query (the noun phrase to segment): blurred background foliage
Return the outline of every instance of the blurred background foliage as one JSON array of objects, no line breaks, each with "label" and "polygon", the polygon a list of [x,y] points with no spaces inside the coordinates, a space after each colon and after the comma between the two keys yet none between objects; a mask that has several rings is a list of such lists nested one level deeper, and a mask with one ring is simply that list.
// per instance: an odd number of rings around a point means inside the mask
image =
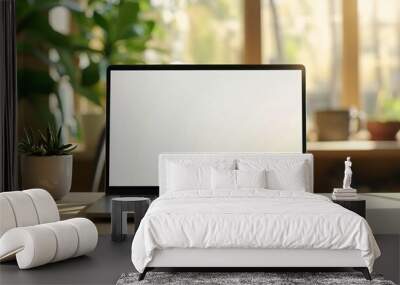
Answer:
[{"label": "blurred background foliage", "polygon": [[[104,108],[106,94],[105,90],[106,68],[109,64],[123,63],[128,64],[145,63],[144,53],[156,28],[155,22],[149,12],[150,8],[149,0],[123,0],[119,1],[89,0],[76,1],[68,0],[17,0],[17,15],[18,91],[20,100],[27,100],[40,119],[39,125],[47,125],[49,120],[58,125],[66,125],[69,129],[70,133],[79,134],[75,116],[72,96],[82,96],[100,108]],[[69,31],[65,32],[55,30],[49,20],[49,14],[53,9],[62,7],[69,13]]]},{"label": "blurred background foliage", "polygon": [[[307,115],[308,139],[316,144],[310,144],[310,149],[323,150],[340,149],[350,156],[363,155],[357,148],[377,151],[374,155],[376,169],[358,169],[359,180],[372,189],[390,188],[398,191],[399,164],[398,159],[400,132],[395,136],[392,128],[400,129],[400,0],[360,0],[354,1],[336,0],[261,0],[257,1],[245,0],[17,0],[18,83],[19,101],[18,108],[19,138],[24,128],[43,129],[49,124],[63,128],[63,144],[69,140],[78,145],[74,158],[74,190],[85,191],[90,188],[91,168],[96,162],[96,149],[100,145],[105,123],[106,67],[110,64],[162,63],[221,64],[243,64],[250,53],[260,49],[261,55],[257,62],[262,64],[301,63],[307,67]],[[330,189],[333,184],[341,179],[343,157],[318,157],[318,153],[314,153],[317,161],[316,175],[325,178],[315,189]],[[377,143],[365,140],[379,140],[373,133],[386,133],[390,142]],[[250,32],[253,18],[259,18],[260,36]],[[324,124],[316,119],[324,114],[334,118],[333,123]],[[321,129],[328,129],[331,137],[322,139]],[[346,72],[359,80],[343,81]],[[250,9],[246,4],[258,2],[260,7]],[[349,58],[358,58],[358,64],[349,64]],[[357,44],[349,44],[349,39],[357,39]],[[365,165],[370,166],[365,155]],[[341,169],[333,174],[332,169]],[[249,13],[254,17],[244,17]],[[346,119],[341,119],[344,111]],[[382,187],[381,181],[387,181]],[[337,140],[343,141],[336,145]]]}]

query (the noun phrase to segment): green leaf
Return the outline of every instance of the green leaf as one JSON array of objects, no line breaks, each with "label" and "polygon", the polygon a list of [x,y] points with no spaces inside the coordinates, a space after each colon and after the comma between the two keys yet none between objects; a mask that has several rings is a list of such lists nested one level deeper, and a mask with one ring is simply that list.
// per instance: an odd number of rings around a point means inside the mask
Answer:
[{"label": "green leaf", "polygon": [[57,145],[59,145],[61,141],[62,127],[60,127],[57,134]]},{"label": "green leaf", "polygon": [[81,12],[83,11],[81,6],[77,3],[79,3],[79,1],[73,0],[69,0],[55,1],[53,0],[53,2],[58,2],[58,5],[56,6],[62,6],[66,8],[71,11],[76,12]]},{"label": "green leaf", "polygon": [[84,40],[89,40],[92,36],[94,21],[93,17],[89,17],[83,12],[78,12],[72,11],[71,14],[71,21],[75,24],[74,27],[74,32],[69,36],[74,36]]},{"label": "green leaf", "polygon": [[125,28],[124,32],[120,34],[118,40],[134,40],[137,38],[145,38],[147,42],[148,41],[152,32],[154,29],[155,25],[154,21],[146,21],[142,23],[133,23],[129,25]]},{"label": "green leaf", "polygon": [[31,144],[33,142],[33,138],[32,140],[31,137],[27,130],[26,129],[24,130],[25,134],[25,138],[27,143]]},{"label": "green leaf", "polygon": [[155,23],[156,25],[155,21],[149,20],[144,23],[146,27],[146,34],[149,35],[152,33],[155,28]]},{"label": "green leaf", "polygon": [[54,30],[50,25],[47,17],[40,12],[32,12],[31,15],[19,23],[17,23],[18,27],[17,28],[18,32],[24,31],[24,37],[30,39],[34,43],[38,45],[61,47],[68,47],[72,44],[70,42],[70,38],[68,35],[64,35]]},{"label": "green leaf", "polygon": [[141,26],[136,24],[131,24],[125,28],[123,32],[120,32],[120,33],[117,40],[123,40],[137,37],[142,35],[143,34],[143,30]]},{"label": "green leaf", "polygon": [[81,96],[85,97],[90,101],[96,105],[101,106],[102,106],[101,99],[103,96],[103,95],[98,93],[95,89],[96,88],[86,88],[82,87],[77,90]]},{"label": "green leaf", "polygon": [[46,130],[47,141],[50,149],[54,148],[54,138],[52,134],[52,130],[50,126],[49,124]]},{"label": "green leaf", "polygon": [[33,95],[48,95],[56,90],[57,86],[56,82],[51,78],[49,72],[40,70],[24,69],[19,69],[17,75],[18,85],[17,83],[19,97],[29,97]]},{"label": "green leaf", "polygon": [[29,4],[27,0],[18,0],[20,1],[16,1],[16,19],[17,23],[19,22],[31,12],[33,11],[33,9],[32,5]]},{"label": "green leaf", "polygon": [[126,40],[124,43],[127,49],[137,52],[142,52],[146,51],[148,38],[145,38],[139,37],[130,40]]},{"label": "green leaf", "polygon": [[93,15],[94,22],[99,26],[106,32],[110,31],[109,30],[109,25],[105,17],[104,17],[96,11],[95,11]]},{"label": "green leaf", "polygon": [[63,64],[59,67],[63,68],[60,71],[61,75],[67,75],[69,78],[71,84],[74,88],[74,89],[79,87],[78,77],[80,71],[78,67],[77,69],[77,64],[74,60],[73,55],[67,50],[69,49],[59,49],[58,51],[57,49],[60,59],[60,63]]},{"label": "green leaf", "polygon": [[69,148],[73,146],[72,144],[68,144],[60,146],[60,149],[64,150]]},{"label": "green leaf", "polygon": [[132,24],[136,24],[136,23],[138,19],[139,7],[139,3],[135,1],[121,1],[118,8],[118,16],[116,26],[117,34],[117,38],[114,40],[118,40],[124,38],[128,30],[132,30]]},{"label": "green leaf", "polygon": [[[78,1],[70,0],[40,0],[36,1],[27,1],[32,8],[38,11],[44,11],[52,9],[52,8],[61,6],[74,11],[82,11],[81,6],[76,2]],[[19,3],[19,1],[23,2],[26,2],[26,0],[18,0]]]},{"label": "green leaf", "polygon": [[[43,0],[37,1],[21,0],[17,0],[16,3],[17,26],[20,27],[24,26],[25,27],[29,27],[25,23],[30,19],[35,17],[35,14],[39,13],[43,15],[47,13],[53,8],[61,6],[67,8],[69,11],[77,13],[79,12],[82,13],[82,9],[80,5],[74,0]],[[19,32],[20,30],[18,27],[17,29]]]},{"label": "green leaf", "polygon": [[84,86],[90,86],[96,84],[100,79],[100,73],[99,64],[92,62],[90,62],[89,66],[82,70],[81,85]]},{"label": "green leaf", "polygon": [[48,144],[48,140],[46,136],[41,132],[43,131],[38,130],[39,136],[41,141],[40,142],[41,145],[45,145]]},{"label": "green leaf", "polygon": [[74,145],[68,148],[63,150],[62,153],[63,154],[68,154],[74,150],[75,148],[76,150],[77,145]]}]

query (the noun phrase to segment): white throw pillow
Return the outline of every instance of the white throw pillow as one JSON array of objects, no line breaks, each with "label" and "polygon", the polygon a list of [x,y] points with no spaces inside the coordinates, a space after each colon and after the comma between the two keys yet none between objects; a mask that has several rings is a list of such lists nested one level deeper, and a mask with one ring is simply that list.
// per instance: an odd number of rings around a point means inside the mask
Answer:
[{"label": "white throw pillow", "polygon": [[209,189],[210,187],[209,179],[207,179],[211,168],[206,166],[207,167],[200,167],[188,166],[172,163],[169,167],[169,175],[168,179],[169,187],[167,187],[173,191],[180,191],[188,189]]},{"label": "white throw pillow", "polygon": [[234,190],[244,188],[266,188],[266,170],[231,170],[211,169],[211,187],[213,190],[224,189],[229,189]]},{"label": "white throw pillow", "polygon": [[182,159],[184,160],[177,160],[168,162],[167,169],[167,191],[178,191],[194,189],[211,189],[211,168],[220,169],[225,169],[227,170],[234,169],[235,165],[235,160],[189,160]]},{"label": "white throw pillow", "polygon": [[232,170],[228,169],[229,170],[211,168],[211,189],[215,190],[222,189],[236,189],[236,170]]},{"label": "white throw pillow", "polygon": [[310,188],[310,183],[308,173],[308,168],[306,162],[302,160],[267,159],[242,159],[238,160],[238,170],[259,170],[266,169],[267,183],[267,188],[269,189],[278,190],[305,191]]},{"label": "white throw pillow", "polygon": [[267,177],[266,175],[267,173],[265,169],[261,169],[263,170],[238,170],[236,171],[237,177],[237,187],[240,188],[267,188]]}]

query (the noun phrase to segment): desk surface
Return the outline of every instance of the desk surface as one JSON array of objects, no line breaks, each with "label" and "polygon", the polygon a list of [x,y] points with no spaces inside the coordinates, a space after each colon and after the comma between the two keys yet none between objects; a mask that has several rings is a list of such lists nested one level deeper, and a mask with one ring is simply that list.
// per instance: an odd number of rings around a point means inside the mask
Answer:
[{"label": "desk surface", "polygon": [[[366,200],[368,210],[375,209],[399,209],[400,211],[400,193],[359,193],[358,195],[360,200],[361,199]],[[330,198],[332,194],[333,193],[319,193],[317,194],[322,195]]]},{"label": "desk surface", "polygon": [[323,142],[307,142],[307,149],[312,152],[315,151],[382,151],[395,150],[400,151],[400,141],[325,141]]},{"label": "desk surface", "polygon": [[66,219],[74,217],[80,216],[85,209],[94,204],[98,201],[105,197],[105,193],[95,192],[70,192],[60,200],[56,201],[56,203],[60,213],[61,219]]}]

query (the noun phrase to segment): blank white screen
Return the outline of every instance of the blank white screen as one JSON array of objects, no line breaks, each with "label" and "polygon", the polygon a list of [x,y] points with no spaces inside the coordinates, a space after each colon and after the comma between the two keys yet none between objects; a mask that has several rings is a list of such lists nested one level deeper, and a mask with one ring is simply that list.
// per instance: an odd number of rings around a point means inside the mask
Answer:
[{"label": "blank white screen", "polygon": [[110,70],[110,105],[109,186],[158,186],[158,154],[165,152],[302,152],[302,77],[301,70]]}]

